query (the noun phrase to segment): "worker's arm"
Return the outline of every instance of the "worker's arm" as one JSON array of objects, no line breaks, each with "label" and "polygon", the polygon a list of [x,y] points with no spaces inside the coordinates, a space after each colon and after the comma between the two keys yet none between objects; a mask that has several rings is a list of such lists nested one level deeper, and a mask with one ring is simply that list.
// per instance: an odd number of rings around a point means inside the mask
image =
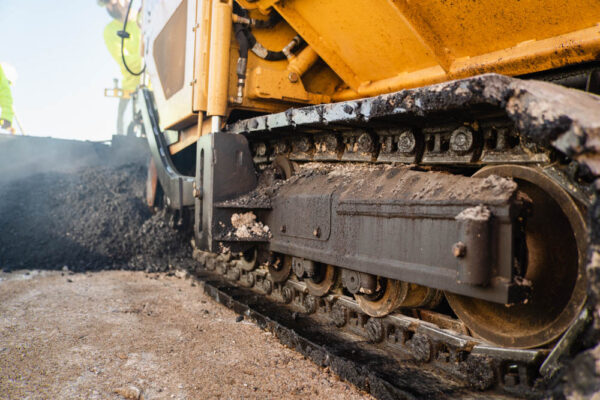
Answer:
[{"label": "worker's arm", "polygon": [[[12,122],[14,114],[13,107],[13,100],[11,92],[10,84],[3,71],[0,66],[0,107],[1,109],[0,120],[7,121],[9,127]],[[3,127],[5,127],[6,123],[3,123]]]},{"label": "worker's arm", "polygon": [[[118,21],[114,21],[106,27],[104,34],[104,39],[107,47],[111,55],[119,65],[123,76],[122,88],[127,91],[131,91],[135,90],[140,81],[140,77],[129,73],[123,64],[121,50],[121,38],[117,36],[117,31],[122,30],[122,25]],[[130,34],[130,38],[125,40],[125,45],[124,52],[128,67],[132,70],[138,72],[142,66],[142,59],[140,53],[140,48],[141,34],[139,28],[135,22],[128,22],[127,29]]]}]

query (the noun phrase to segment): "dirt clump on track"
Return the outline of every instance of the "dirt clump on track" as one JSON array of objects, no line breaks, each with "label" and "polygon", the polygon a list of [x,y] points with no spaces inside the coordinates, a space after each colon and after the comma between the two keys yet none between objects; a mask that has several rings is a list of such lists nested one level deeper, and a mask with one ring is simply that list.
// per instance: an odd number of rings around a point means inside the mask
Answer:
[{"label": "dirt clump on track", "polygon": [[135,163],[126,165],[84,167],[68,172],[41,172],[16,180],[0,181],[0,266],[5,269],[38,268],[59,269],[65,267],[76,271],[118,268],[164,271],[172,264],[181,264],[192,258],[188,235],[170,226],[168,216],[164,210],[153,214],[144,201],[144,191],[146,176],[146,165]]}]

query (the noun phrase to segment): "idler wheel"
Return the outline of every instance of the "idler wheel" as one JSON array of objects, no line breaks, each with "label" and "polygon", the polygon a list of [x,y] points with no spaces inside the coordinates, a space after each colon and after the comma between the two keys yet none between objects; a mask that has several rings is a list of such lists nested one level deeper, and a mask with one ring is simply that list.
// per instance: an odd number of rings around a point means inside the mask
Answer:
[{"label": "idler wheel", "polygon": [[291,257],[280,254],[274,254],[268,266],[269,273],[271,277],[273,282],[281,283],[287,280],[290,275],[292,268],[292,261]]},{"label": "idler wheel", "polygon": [[509,306],[449,293],[445,293],[449,303],[456,314],[475,335],[501,346],[517,348],[530,348],[544,345],[558,338],[578,316],[586,299],[585,247],[586,243],[586,227],[581,210],[567,192],[538,168],[519,166],[492,166],[480,170],[473,176],[483,178],[492,175],[513,178],[517,183],[520,191],[524,192],[532,201],[532,213],[527,219],[525,229],[525,240],[527,248],[527,264],[524,278],[532,282],[532,294],[526,303]]},{"label": "idler wheel", "polygon": [[332,289],[336,282],[336,271],[335,267],[331,265],[319,264],[316,271],[314,277],[303,279],[310,294],[317,297],[324,296]]}]

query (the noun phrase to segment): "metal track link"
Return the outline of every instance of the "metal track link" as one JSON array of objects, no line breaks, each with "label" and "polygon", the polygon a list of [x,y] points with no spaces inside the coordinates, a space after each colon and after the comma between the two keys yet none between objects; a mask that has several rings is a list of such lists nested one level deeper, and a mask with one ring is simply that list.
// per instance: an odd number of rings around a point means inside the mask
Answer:
[{"label": "metal track link", "polygon": [[516,163],[523,164],[545,164],[550,162],[551,155],[521,138],[513,123],[505,118],[485,117],[475,120],[471,119],[438,125],[427,125],[419,127],[397,124],[365,128],[347,126],[343,128],[317,124],[312,125],[310,130],[294,129],[293,125],[288,126],[288,131],[275,135],[269,129],[252,131],[246,134],[251,144],[254,161],[258,165],[272,162],[279,155],[294,161],[339,161],[418,164],[427,165],[468,165]]},{"label": "metal track link", "polygon": [[409,359],[444,373],[476,390],[491,390],[518,396],[537,397],[542,393],[538,387],[541,378],[540,367],[550,352],[548,349],[523,350],[502,348],[487,344],[473,337],[445,328],[440,325],[399,313],[395,313],[382,318],[371,317],[364,313],[353,298],[342,295],[332,294],[321,297],[312,296],[303,282],[291,279],[281,283],[272,282],[267,271],[260,269],[248,272],[240,270],[230,258],[196,250],[193,257],[204,267],[235,285],[264,295],[269,301],[278,303],[307,316],[326,321],[340,330],[364,338],[372,346],[403,360]]}]

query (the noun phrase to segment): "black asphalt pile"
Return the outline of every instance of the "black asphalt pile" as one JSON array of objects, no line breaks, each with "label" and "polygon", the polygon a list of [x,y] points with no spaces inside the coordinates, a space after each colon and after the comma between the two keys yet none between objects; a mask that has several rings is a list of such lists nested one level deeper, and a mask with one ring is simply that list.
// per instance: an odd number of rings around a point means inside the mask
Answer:
[{"label": "black asphalt pile", "polygon": [[171,265],[181,265],[191,258],[190,239],[185,233],[173,228],[166,211],[152,212],[145,203],[144,194],[146,175],[146,164],[139,161],[135,163],[98,166],[79,166],[71,171],[40,172],[15,179],[0,179],[0,268],[7,270],[26,268],[60,269],[66,267],[74,271],[125,268],[153,271],[164,271]]}]

